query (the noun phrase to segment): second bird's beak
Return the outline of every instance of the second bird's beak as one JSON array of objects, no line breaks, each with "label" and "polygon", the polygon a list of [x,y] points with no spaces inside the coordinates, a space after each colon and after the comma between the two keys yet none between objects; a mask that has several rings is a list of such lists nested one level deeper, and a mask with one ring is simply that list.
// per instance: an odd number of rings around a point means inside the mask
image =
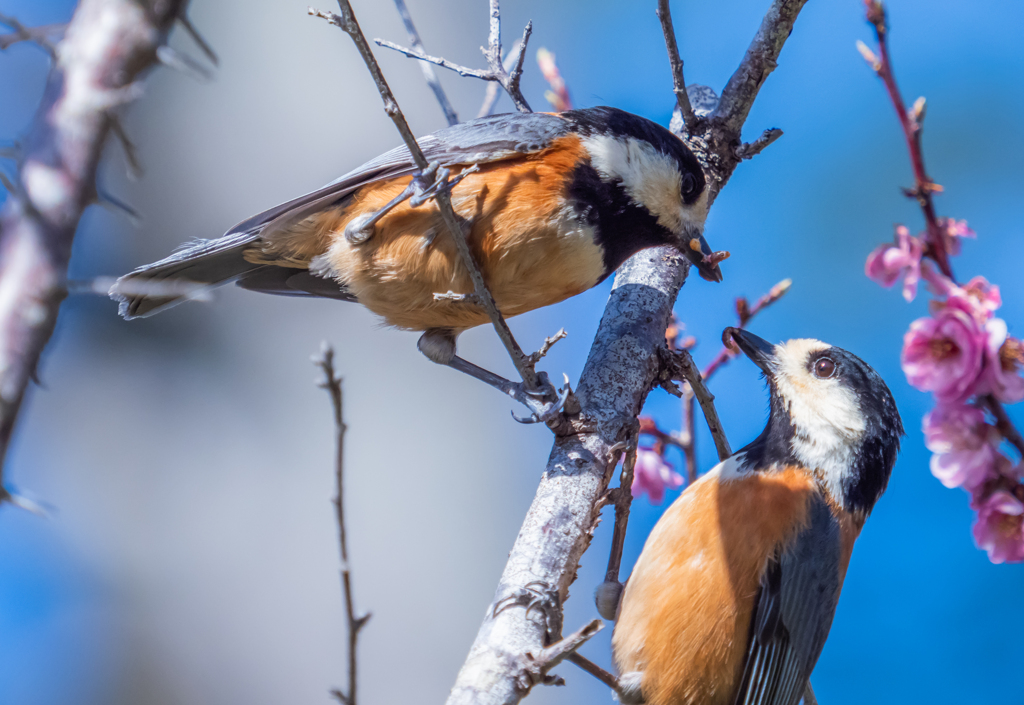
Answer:
[{"label": "second bird's beak", "polygon": [[770,377],[774,376],[776,359],[775,346],[761,338],[740,328],[730,327],[723,332],[723,340],[727,345],[730,337],[740,350],[766,374]]},{"label": "second bird's beak", "polygon": [[698,270],[701,277],[707,281],[722,282],[723,276],[718,263],[729,256],[728,252],[715,253],[710,247],[703,234],[698,233],[691,236],[684,236],[682,251],[687,258]]}]

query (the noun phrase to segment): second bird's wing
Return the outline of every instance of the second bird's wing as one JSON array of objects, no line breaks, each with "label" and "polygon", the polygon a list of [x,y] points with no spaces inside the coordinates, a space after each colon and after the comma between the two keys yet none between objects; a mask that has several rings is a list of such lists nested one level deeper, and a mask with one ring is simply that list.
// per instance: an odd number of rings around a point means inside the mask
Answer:
[{"label": "second bird's wing", "polygon": [[840,526],[822,497],[816,496],[811,500],[809,524],[782,555],[772,559],[762,579],[751,621],[751,636],[740,687],[735,701],[736,705],[796,705],[804,693],[810,675],[825,643],[834,615],[840,588],[839,570],[841,543]]}]

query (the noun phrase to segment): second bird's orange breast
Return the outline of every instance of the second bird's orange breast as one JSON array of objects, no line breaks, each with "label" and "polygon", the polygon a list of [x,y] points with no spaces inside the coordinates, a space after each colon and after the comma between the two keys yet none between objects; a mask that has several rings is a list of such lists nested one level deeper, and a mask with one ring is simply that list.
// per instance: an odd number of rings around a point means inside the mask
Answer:
[{"label": "second bird's orange breast", "polygon": [[668,509],[652,533],[627,584],[613,639],[614,657],[621,674],[641,670],[643,691],[648,705],[724,705],[730,703],[742,673],[742,664],[748,641],[751,615],[761,574],[778,547],[786,545],[806,523],[809,497],[817,491],[815,482],[802,471],[789,469],[774,473],[754,473],[720,483],[718,473],[710,473],[692,486]]},{"label": "second bird's orange breast", "polygon": [[[568,136],[555,141],[550,148],[535,155],[481,166],[453,189],[452,202],[458,216],[468,225],[470,246],[501,311],[507,315],[515,315],[563,300],[592,287],[605,275],[602,248],[594,242],[594,231],[579,219],[566,198],[568,181],[586,153],[578,137]],[[361,302],[394,326],[418,330],[434,327],[466,328],[487,322],[487,316],[478,306],[434,300],[434,293],[470,293],[473,286],[433,201],[416,208],[404,202],[379,221],[372,239],[361,245],[351,245],[343,236],[345,225],[355,216],[380,209],[406,187],[409,177],[364,186],[344,208],[321,215],[317,228],[327,236],[328,248],[321,261]]]}]

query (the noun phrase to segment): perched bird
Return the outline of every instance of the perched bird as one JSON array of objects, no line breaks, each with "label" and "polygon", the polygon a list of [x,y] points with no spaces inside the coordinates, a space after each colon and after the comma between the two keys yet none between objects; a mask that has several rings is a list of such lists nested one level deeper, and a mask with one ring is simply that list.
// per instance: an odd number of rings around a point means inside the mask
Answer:
[{"label": "perched bird", "polygon": [[[555,114],[521,113],[489,117],[449,127],[418,140],[427,160],[452,174],[452,205],[465,226],[469,245],[502,314],[512,316],[558,302],[595,286],[637,251],[656,245],[675,245],[707,280],[721,281],[721,268],[702,234],[708,207],[707,185],[699,162],[679,138],[654,122],[614,108],[601,107]],[[161,261],[140,268],[119,279],[110,292],[125,318],[144,317],[184,300],[179,284],[216,285],[233,281],[243,288],[275,294],[324,297],[359,302],[397,328],[424,331],[418,347],[433,361],[454,366],[456,337],[464,330],[490,321],[482,306],[454,297],[437,299],[434,294],[472,294],[473,286],[431,196],[431,175],[419,174],[407,148],[402,146],[367,163],[321,189],[271,209],[240,223],[219,239],[196,242]]]},{"label": "perched bird", "polygon": [[725,332],[766,375],[770,393],[770,415],[765,429],[756,439],[695,482],[665,512],[650,535],[624,590],[612,642],[626,700],[654,705],[797,705],[828,635],[854,543],[869,513],[886,488],[904,430],[893,397],[883,380],[862,360],[850,353],[815,340],[799,339],[776,345],[737,328]]}]

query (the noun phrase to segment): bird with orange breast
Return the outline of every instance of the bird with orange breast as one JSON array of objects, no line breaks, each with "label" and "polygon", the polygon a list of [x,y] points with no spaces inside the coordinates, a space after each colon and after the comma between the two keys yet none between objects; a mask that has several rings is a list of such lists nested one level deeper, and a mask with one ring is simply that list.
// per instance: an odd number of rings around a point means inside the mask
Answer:
[{"label": "bird with orange breast", "polygon": [[[555,114],[527,113],[494,116],[452,126],[418,140],[433,173],[443,169],[452,175],[451,202],[465,229],[468,244],[500,311],[509,317],[558,302],[597,285],[640,249],[661,245],[674,246],[695,265],[703,278],[720,282],[722,276],[718,261],[728,253],[713,254],[702,233],[708,208],[706,181],[698,160],[678,137],[653,121],[613,108],[601,107]],[[483,307],[446,293],[471,295],[474,287],[432,197],[438,183],[418,170],[407,147],[399,147],[367,163],[325,187],[249,218],[218,239],[197,242],[165,259],[140,268],[119,279],[110,292],[126,318],[145,317],[188,298],[174,289],[175,282],[211,286],[234,282],[244,288],[273,294],[321,297],[359,302],[397,328],[424,331],[418,346],[433,362],[449,365],[508,392],[508,382],[455,356],[456,338],[462,331],[490,321]]]},{"label": "bird with orange breast", "polygon": [[624,701],[661,705],[797,705],[828,635],[854,543],[866,519],[886,487],[899,450],[903,427],[893,397],[883,380],[856,355],[816,340],[800,339],[773,345],[742,329],[726,329],[726,333],[766,375],[770,394],[770,413],[766,428],[757,438],[686,489],[660,519],[648,539],[623,592],[612,643]]}]

